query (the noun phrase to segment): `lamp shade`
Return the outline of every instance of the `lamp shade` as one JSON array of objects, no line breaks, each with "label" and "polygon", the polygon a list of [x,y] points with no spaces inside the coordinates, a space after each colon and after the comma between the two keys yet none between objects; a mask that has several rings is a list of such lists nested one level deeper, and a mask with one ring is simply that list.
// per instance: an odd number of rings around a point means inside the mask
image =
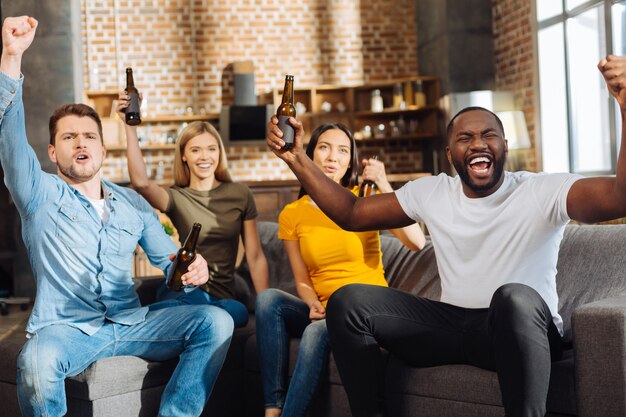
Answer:
[{"label": "lamp shade", "polygon": [[530,148],[530,141],[523,111],[507,111],[505,112],[498,112],[496,113],[502,122],[504,129],[505,137],[508,142],[508,149],[523,149]]}]

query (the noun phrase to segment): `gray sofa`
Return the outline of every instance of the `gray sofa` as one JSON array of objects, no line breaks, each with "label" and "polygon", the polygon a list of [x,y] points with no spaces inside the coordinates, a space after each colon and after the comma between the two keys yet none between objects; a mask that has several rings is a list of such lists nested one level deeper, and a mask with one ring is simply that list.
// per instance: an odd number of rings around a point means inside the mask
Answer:
[{"label": "gray sofa", "polygon": [[[548,403],[548,416],[626,417],[626,225],[583,226],[569,225],[566,230],[559,257],[557,284],[560,297],[560,312],[564,320],[566,339],[574,344],[561,361],[553,363]],[[496,374],[470,366],[456,365],[425,368],[410,367],[388,354],[386,369],[386,393],[389,416],[398,417],[419,415],[427,417],[504,416]],[[155,416],[161,393],[176,361],[153,363],[130,357],[99,360],[81,374],[66,381],[69,416]],[[208,416],[249,417],[262,416],[262,392],[254,332],[254,315],[245,328],[236,329],[226,362],[204,414]],[[419,253],[410,252],[391,236],[382,235],[385,269],[390,285],[421,296],[438,299],[440,288],[435,256],[431,244]],[[259,223],[260,236],[270,266],[271,286],[295,293],[291,272],[280,241],[276,237],[276,223]],[[347,399],[331,357],[326,380],[310,414],[315,417],[350,417]],[[9,340],[0,342],[0,401],[3,405],[1,415],[19,415],[15,393],[15,359],[22,341]],[[238,269],[238,297],[253,311],[254,295],[245,263]],[[152,302],[158,279],[145,280],[138,290],[144,303]],[[292,371],[299,341],[293,340],[291,344]]]}]

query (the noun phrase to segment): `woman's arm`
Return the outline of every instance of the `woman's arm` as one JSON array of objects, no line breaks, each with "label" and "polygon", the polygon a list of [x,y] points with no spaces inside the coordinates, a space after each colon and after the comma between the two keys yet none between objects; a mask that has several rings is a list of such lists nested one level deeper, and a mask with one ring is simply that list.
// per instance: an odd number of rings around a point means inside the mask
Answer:
[{"label": "woman's arm", "polygon": [[[383,162],[373,159],[361,161],[364,167],[363,174],[363,179],[374,181],[381,193],[390,193],[394,191],[386,176],[385,168]],[[421,250],[425,244],[425,237],[419,225],[415,223],[404,227],[390,230],[406,247],[413,251]]]},{"label": "woman's arm", "polygon": [[[149,179],[139,144],[138,139],[136,126],[130,126],[124,122],[124,127],[127,140],[127,156],[129,176],[132,186],[155,208],[161,211],[165,211],[169,203],[169,196],[166,191],[155,182]],[[122,121],[125,120],[124,111],[128,106],[129,102],[127,93],[123,91],[119,95],[117,110],[119,116]]]},{"label": "woman's arm", "polygon": [[244,221],[242,235],[246,259],[250,269],[251,278],[257,294],[269,287],[269,274],[267,261],[262,248],[259,237],[258,232],[256,219]]},{"label": "woman's arm", "polygon": [[311,320],[319,320],[325,318],[325,309],[321,304],[310,279],[309,273],[300,251],[299,241],[295,240],[283,240],[283,244],[288,256],[296,284],[296,289],[299,296],[310,308],[310,314],[309,316]]}]

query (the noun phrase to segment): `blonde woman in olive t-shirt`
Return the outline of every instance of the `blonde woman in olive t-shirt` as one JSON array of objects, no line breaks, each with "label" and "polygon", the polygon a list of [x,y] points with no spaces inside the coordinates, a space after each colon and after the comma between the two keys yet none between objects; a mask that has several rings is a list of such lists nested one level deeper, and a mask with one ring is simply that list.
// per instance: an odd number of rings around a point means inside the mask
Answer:
[{"label": "blonde woman in olive t-shirt", "polygon": [[[256,224],[257,212],[251,192],[245,185],[233,183],[228,172],[225,150],[218,132],[209,122],[198,121],[189,124],[180,134],[176,143],[174,170],[175,187],[163,187],[148,178],[138,141],[136,127],[125,125],[129,174],[132,185],[153,207],[167,214],[183,240],[195,222],[201,223],[202,227],[197,249],[207,261],[210,276],[208,283],[199,288],[187,287],[178,292],[168,289],[164,282],[158,292],[159,307],[179,304],[211,304],[225,309],[233,318],[236,327],[244,326],[249,318],[246,307],[234,298],[234,273],[239,239],[241,235],[255,290],[258,294],[269,286],[268,265],[261,247]],[[119,96],[118,112],[123,121],[123,110],[128,106],[128,97],[123,91]]]},{"label": "blonde woman in olive t-shirt", "polygon": [[[282,239],[292,268],[299,298],[278,289],[269,289],[257,296],[256,308],[257,342],[264,392],[265,417],[286,417],[305,416],[326,366],[329,350],[325,319],[325,305],[332,293],[344,285],[354,283],[387,286],[383,271],[379,232],[349,232],[341,229],[320,210],[302,189],[301,198],[285,207],[279,217],[278,237]],[[306,153],[326,175],[356,193],[358,157],[355,142],[349,130],[341,124],[329,124],[318,127],[312,134]],[[392,188],[386,178],[382,161],[364,160],[364,178],[376,182],[381,192],[391,192]],[[392,231],[407,247],[417,251],[423,247],[425,238],[418,226],[414,225]],[[286,384],[289,359],[289,336],[301,338],[296,367],[288,388]]]}]

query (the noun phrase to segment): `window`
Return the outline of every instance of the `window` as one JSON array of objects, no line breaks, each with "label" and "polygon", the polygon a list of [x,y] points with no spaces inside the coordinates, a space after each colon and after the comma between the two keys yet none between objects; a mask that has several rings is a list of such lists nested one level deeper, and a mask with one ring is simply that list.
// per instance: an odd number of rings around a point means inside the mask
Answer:
[{"label": "window", "polygon": [[596,67],[597,62],[609,53],[626,56],[626,0],[536,0],[539,83],[541,146],[544,172],[575,172],[583,174],[609,174],[615,172],[615,165],[619,144],[620,121],[618,109],[607,91],[602,77]]}]

